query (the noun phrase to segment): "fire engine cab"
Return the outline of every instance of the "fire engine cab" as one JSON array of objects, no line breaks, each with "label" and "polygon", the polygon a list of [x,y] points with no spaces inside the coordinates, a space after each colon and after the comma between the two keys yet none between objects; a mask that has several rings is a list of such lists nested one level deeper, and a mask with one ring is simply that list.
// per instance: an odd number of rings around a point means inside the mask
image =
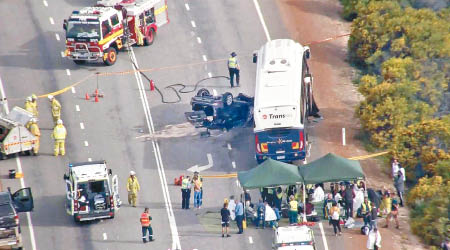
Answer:
[{"label": "fire engine cab", "polygon": [[100,0],[95,7],[86,7],[78,11],[73,11],[69,19],[64,20],[63,28],[66,30],[66,45],[65,56],[70,59],[74,60],[75,64],[81,64],[87,61],[96,61],[100,59],[107,65],[113,65],[117,59],[117,54],[119,50],[133,45],[148,46],[153,43],[158,27],[159,27],[169,22],[167,10],[167,3],[163,0]]},{"label": "fire engine cab", "polygon": [[105,161],[92,161],[94,162],[72,163],[69,164],[69,173],[64,175],[64,179],[66,183],[66,212],[74,218],[75,222],[86,221],[107,218],[114,218],[115,214],[119,208],[121,203],[119,195],[118,184],[118,179],[117,175],[112,176],[112,171],[107,169]]}]

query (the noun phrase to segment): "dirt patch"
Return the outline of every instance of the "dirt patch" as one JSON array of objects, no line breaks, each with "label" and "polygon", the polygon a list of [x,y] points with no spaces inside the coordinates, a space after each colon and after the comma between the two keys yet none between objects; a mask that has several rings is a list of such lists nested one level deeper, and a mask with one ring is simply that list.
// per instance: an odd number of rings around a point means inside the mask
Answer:
[{"label": "dirt patch", "polygon": [[[360,141],[355,138],[360,132],[360,124],[358,119],[354,117],[355,107],[363,98],[352,83],[356,71],[346,62],[347,54],[347,45],[348,37],[344,37],[332,41],[310,45],[312,57],[310,64],[314,78],[314,89],[315,97],[324,119],[317,123],[313,123],[311,131],[315,139],[313,148],[319,156],[332,152],[345,157],[364,155],[368,154]],[[340,16],[341,6],[338,0],[277,0],[285,24],[292,38],[303,44],[307,44],[350,32],[350,23],[345,21]],[[400,211],[401,217],[400,229],[381,229],[383,249],[425,249],[414,235],[410,232],[408,224],[408,210],[403,207]],[[361,162],[367,178],[368,187],[379,189],[385,186],[393,190],[392,182],[387,173],[387,167],[380,161],[369,159]],[[360,249],[365,248],[367,237],[360,234],[359,229],[347,230],[344,244],[346,249]],[[342,146],[342,128],[346,128],[346,146]],[[385,223],[384,219],[380,219],[378,224],[382,227]]]}]

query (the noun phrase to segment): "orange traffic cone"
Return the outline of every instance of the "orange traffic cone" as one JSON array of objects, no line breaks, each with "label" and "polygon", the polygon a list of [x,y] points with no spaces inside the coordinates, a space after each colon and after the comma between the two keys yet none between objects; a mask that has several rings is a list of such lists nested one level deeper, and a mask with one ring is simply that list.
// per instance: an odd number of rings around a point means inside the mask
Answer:
[{"label": "orange traffic cone", "polygon": [[89,100],[90,98],[88,93],[86,93],[85,96],[85,100]]},{"label": "orange traffic cone", "polygon": [[95,95],[95,102],[99,102],[98,93]]}]

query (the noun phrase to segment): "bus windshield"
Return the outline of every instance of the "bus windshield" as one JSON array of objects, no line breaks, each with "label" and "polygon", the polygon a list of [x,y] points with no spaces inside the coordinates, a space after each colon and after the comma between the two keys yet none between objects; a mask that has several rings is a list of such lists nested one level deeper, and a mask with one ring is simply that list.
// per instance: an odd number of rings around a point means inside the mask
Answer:
[{"label": "bus windshield", "polygon": [[76,22],[68,22],[66,37],[69,38],[94,38],[99,39],[100,37],[100,27],[99,22],[86,23]]}]

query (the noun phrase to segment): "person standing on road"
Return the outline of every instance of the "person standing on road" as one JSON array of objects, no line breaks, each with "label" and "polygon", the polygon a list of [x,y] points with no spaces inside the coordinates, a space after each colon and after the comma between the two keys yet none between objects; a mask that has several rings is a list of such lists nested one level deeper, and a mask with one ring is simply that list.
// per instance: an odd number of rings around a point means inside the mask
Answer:
[{"label": "person standing on road", "polygon": [[353,218],[353,200],[355,197],[356,196],[354,192],[352,186],[351,188],[350,184],[347,184],[345,190],[345,196],[343,197],[345,201],[345,210],[346,218]]},{"label": "person standing on road", "polygon": [[29,112],[33,114],[34,116],[34,111],[32,101],[32,97],[30,96],[28,97],[27,97],[25,102],[24,109]]},{"label": "person standing on road", "polygon": [[54,123],[55,123],[60,119],[61,115],[61,105],[58,100],[55,99],[53,95],[48,95],[48,98],[51,103],[51,107],[52,115]]},{"label": "person standing on road", "polygon": [[402,171],[399,170],[397,175],[394,180],[394,185],[395,187],[400,200],[400,206],[403,207],[404,205],[403,201],[404,185],[404,180]]},{"label": "person standing on road", "polygon": [[189,209],[190,197],[190,189],[191,181],[189,177],[190,176],[187,176],[183,178],[181,187],[182,197],[182,209]]},{"label": "person standing on road", "polygon": [[375,228],[371,230],[368,235],[367,245],[367,249],[374,250],[379,250],[377,249],[381,248],[381,237],[380,233],[377,228]]},{"label": "person standing on road", "polygon": [[391,177],[395,180],[396,175],[397,176],[400,166],[398,160],[395,158],[394,157],[391,165],[392,170],[391,173]]},{"label": "person standing on road", "polygon": [[201,193],[201,183],[198,177],[194,175],[193,179],[194,191],[194,208],[200,209],[200,203],[201,197],[200,199]]},{"label": "person standing on road", "polygon": [[30,129],[31,134],[33,134],[34,135],[36,139],[35,139],[33,151],[34,155],[37,155],[39,150],[40,144],[40,137],[41,135],[40,130],[37,124],[37,119],[35,118],[33,118],[29,121],[31,122]]},{"label": "person standing on road", "polygon": [[371,210],[370,215],[370,228],[371,230],[375,228],[377,228],[377,224],[378,208],[376,206],[375,201],[374,203],[373,201]]},{"label": "person standing on road", "polygon": [[224,203],[223,207],[221,210],[221,217],[222,233],[222,237],[226,236],[225,235],[224,236],[225,232],[227,237],[231,237],[229,233],[230,214],[230,212],[228,208],[228,204],[226,203]]},{"label": "person standing on road", "polygon": [[329,212],[330,216],[330,220],[336,237],[337,236],[337,232],[339,229],[339,235],[341,235],[340,218],[340,210],[336,202],[333,202]]},{"label": "person standing on road", "polygon": [[237,57],[237,55],[234,51],[233,53],[232,51],[231,56],[228,60],[228,67],[230,78],[230,84],[232,89],[234,86],[234,77],[236,74],[236,82],[237,86],[239,86],[239,82],[240,76],[239,77],[240,68]]},{"label": "person standing on road", "polygon": [[33,111],[33,114],[37,119],[38,115],[37,99],[37,96],[34,94],[32,94],[31,97],[32,101],[31,99],[31,103]]},{"label": "person standing on road", "polygon": [[130,175],[128,178],[127,182],[128,200],[129,204],[133,206],[134,207],[136,207],[137,198],[137,194],[139,190],[140,192],[140,186],[136,176],[136,174],[134,171],[130,171]]},{"label": "person standing on road", "polygon": [[235,219],[235,211],[236,205],[235,200],[233,195],[231,195],[229,201],[227,205],[227,207],[230,212],[230,219],[234,221]]},{"label": "person standing on road", "polygon": [[294,195],[292,195],[288,198],[290,199],[289,206],[289,224],[297,224],[298,220],[297,218],[298,214],[298,202],[295,198]]},{"label": "person standing on road", "polygon": [[151,222],[152,218],[149,213],[149,208],[146,207],[141,215],[140,220],[142,228],[142,237],[143,243],[147,243],[146,234],[148,230],[148,234],[149,240],[150,242],[154,240],[153,237],[153,231],[151,226]]},{"label": "person standing on road", "polygon": [[370,222],[371,208],[371,203],[368,198],[369,197],[364,197],[364,201],[361,205],[360,210],[360,216],[363,217],[364,225],[365,226],[369,226]]},{"label": "person standing on road", "polygon": [[55,140],[54,147],[54,156],[58,156],[60,153],[63,157],[65,154],[65,139],[67,135],[67,131],[63,124],[63,121],[60,119],[57,120],[57,125],[54,127],[53,132],[51,135],[51,137]]},{"label": "person standing on road", "polygon": [[392,202],[392,206],[391,211],[386,218],[386,226],[385,224],[384,228],[388,228],[389,226],[389,222],[392,217],[394,219],[396,224],[396,228],[399,229],[398,213],[399,208],[397,202],[398,201],[394,199]]},{"label": "person standing on road", "polygon": [[235,212],[236,216],[236,220],[237,226],[239,230],[238,234],[242,234],[243,232],[243,225],[244,213],[243,202],[242,204],[241,199],[238,199],[238,203],[236,205]]},{"label": "person standing on road", "polygon": [[202,205],[203,193],[203,179],[201,175],[200,176],[199,172],[195,171],[194,174],[194,176],[197,176],[200,184],[200,198],[199,207],[200,209]]}]

